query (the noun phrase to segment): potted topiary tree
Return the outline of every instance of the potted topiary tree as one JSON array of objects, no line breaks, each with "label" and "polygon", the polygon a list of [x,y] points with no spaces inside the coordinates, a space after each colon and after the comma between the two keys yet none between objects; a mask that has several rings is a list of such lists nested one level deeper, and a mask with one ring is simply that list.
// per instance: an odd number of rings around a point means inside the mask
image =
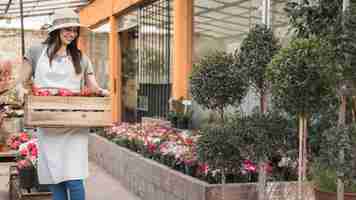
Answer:
[{"label": "potted topiary tree", "polygon": [[314,38],[308,39],[298,39],[292,40],[288,47],[284,48],[274,57],[267,70],[267,76],[271,84],[272,97],[274,105],[294,115],[297,115],[299,119],[299,169],[298,175],[299,187],[299,193],[301,199],[302,197],[302,181],[304,181],[306,176],[306,157],[307,155],[306,148],[308,120],[312,115],[327,107],[335,95],[335,83],[340,73],[340,69],[333,65],[334,54],[333,49],[328,41]]},{"label": "potted topiary tree", "polygon": [[356,145],[356,128],[355,124],[343,125],[345,126],[334,127],[324,132],[323,134],[321,150],[314,168],[313,175],[313,180],[315,184],[315,190],[316,200],[337,200],[337,191],[339,190],[338,179],[343,182],[345,194],[343,195],[343,199],[348,200],[356,200],[356,180],[355,176],[356,172],[355,167],[356,153],[354,149]]},{"label": "potted topiary tree", "polygon": [[245,78],[243,71],[232,54],[217,51],[202,58],[194,67],[190,79],[190,88],[193,99],[205,109],[210,109],[218,113],[220,117],[219,123],[203,129],[202,134],[198,142],[198,151],[202,160],[214,165],[220,169],[222,174],[222,194],[224,199],[224,185],[226,182],[225,176],[226,170],[231,169],[232,162],[236,165],[236,161],[240,159],[239,153],[231,140],[231,136],[234,132],[230,129],[226,128],[224,116],[226,108],[233,105],[239,105],[246,94],[248,90],[248,84]]},{"label": "potted topiary tree", "polygon": [[237,122],[232,130],[238,130],[238,137],[236,141],[236,144],[245,155],[243,155],[258,164],[259,179],[258,190],[258,199],[262,200],[267,198],[266,187],[266,182],[268,178],[267,169],[271,160],[276,157],[280,157],[289,158],[294,157],[294,150],[297,146],[297,137],[291,128],[286,118],[277,112],[270,112],[264,113],[254,112],[252,115],[245,117]]},{"label": "potted topiary tree", "polygon": [[205,109],[210,109],[217,112],[219,114],[221,121],[224,121],[224,115],[226,108],[230,105],[239,105],[246,94],[248,90],[248,84],[240,64],[235,62],[236,60],[232,54],[228,54],[224,52],[219,52],[217,51],[204,57],[194,66],[190,79],[190,88],[193,99]]},{"label": "potted topiary tree", "polygon": [[242,132],[242,129],[233,130],[234,127],[229,123],[221,124],[220,122],[215,124],[211,124],[207,126],[202,129],[203,134],[200,137],[197,144],[197,149],[198,159],[202,162],[208,164],[209,168],[220,171],[222,180],[221,179],[222,184],[226,184],[226,174],[238,174],[240,170],[238,164],[241,163],[242,158],[240,152],[240,148],[237,142],[238,133]]},{"label": "potted topiary tree", "polygon": [[[328,41],[334,49],[335,57],[333,61],[335,65],[339,66],[342,72],[342,76],[339,76],[337,87],[340,100],[339,118],[338,123],[340,126],[355,120],[356,112],[356,102],[354,97],[356,92],[356,70],[355,65],[356,51],[355,47],[356,43],[356,17],[354,13],[354,8],[349,8],[346,0],[321,0],[312,2],[311,1],[291,2],[287,3],[286,10],[290,19],[289,22],[293,28],[297,37],[307,38],[316,36],[324,39]],[[342,190],[342,184],[339,179],[339,189]],[[342,193],[338,198],[342,198]]]},{"label": "potted topiary tree", "polygon": [[257,24],[254,28],[250,30],[249,34],[247,36],[242,42],[239,53],[237,52],[240,65],[245,71],[248,78],[250,84],[255,90],[260,97],[260,109],[262,113],[266,113],[268,103],[267,98],[269,86],[265,76],[266,76],[266,69],[272,58],[276,54],[280,48],[277,38],[275,38],[272,30],[265,25],[261,24]]}]

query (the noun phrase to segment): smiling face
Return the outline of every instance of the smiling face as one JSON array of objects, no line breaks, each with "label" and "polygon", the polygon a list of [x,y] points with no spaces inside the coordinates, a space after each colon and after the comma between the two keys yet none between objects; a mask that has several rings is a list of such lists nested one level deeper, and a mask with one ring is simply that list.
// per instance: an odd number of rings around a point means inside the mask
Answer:
[{"label": "smiling face", "polygon": [[60,39],[62,44],[67,46],[68,45],[73,41],[75,40],[79,33],[79,28],[77,27],[68,27],[60,29]]}]

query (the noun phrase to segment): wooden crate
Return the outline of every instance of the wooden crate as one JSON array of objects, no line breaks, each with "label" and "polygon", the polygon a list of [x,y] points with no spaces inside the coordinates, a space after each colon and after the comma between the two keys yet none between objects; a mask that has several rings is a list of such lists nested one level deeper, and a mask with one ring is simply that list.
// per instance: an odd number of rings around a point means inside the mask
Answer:
[{"label": "wooden crate", "polygon": [[24,189],[20,188],[19,181],[18,170],[17,172],[16,166],[10,166],[9,177],[9,200],[51,200],[52,198],[52,194],[49,192],[39,192],[31,190],[31,192],[29,192]]},{"label": "wooden crate", "polygon": [[86,97],[72,96],[68,97],[56,96],[39,96],[27,95],[25,101],[24,127],[104,127],[112,125],[113,122],[111,109],[111,97]]}]

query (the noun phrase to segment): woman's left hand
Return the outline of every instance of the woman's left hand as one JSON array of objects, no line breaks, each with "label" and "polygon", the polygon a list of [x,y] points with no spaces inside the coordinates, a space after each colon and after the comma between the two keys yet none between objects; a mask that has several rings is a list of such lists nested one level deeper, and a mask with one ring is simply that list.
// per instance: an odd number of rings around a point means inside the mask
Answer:
[{"label": "woman's left hand", "polygon": [[108,90],[100,88],[98,91],[99,95],[102,96],[110,96],[110,92]]}]

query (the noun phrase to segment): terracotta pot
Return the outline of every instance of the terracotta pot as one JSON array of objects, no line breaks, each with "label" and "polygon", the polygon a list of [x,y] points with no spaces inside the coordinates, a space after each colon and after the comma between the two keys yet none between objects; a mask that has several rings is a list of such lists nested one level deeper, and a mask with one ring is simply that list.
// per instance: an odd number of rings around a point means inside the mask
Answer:
[{"label": "terracotta pot", "polygon": [[[337,200],[337,193],[335,192],[325,192],[321,191],[316,188],[314,188],[315,196],[315,200]],[[344,200],[356,200],[356,193],[344,193]]]},{"label": "terracotta pot", "polygon": [[6,150],[6,145],[5,144],[1,144],[0,142],[0,152],[5,152]]}]

